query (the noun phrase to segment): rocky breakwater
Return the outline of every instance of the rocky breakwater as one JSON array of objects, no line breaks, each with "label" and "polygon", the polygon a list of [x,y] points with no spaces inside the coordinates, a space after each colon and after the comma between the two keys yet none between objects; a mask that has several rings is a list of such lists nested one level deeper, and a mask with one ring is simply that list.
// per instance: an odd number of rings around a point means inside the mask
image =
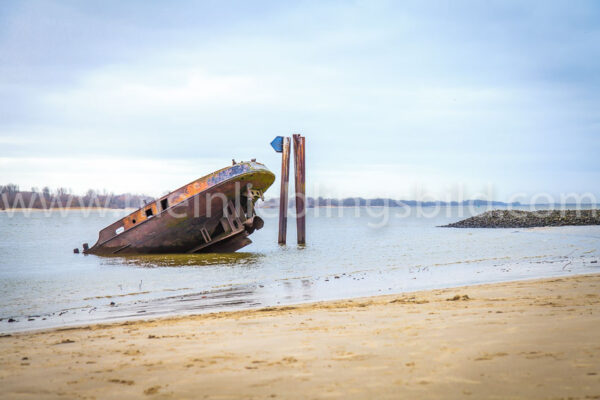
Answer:
[{"label": "rocky breakwater", "polygon": [[546,210],[532,211],[510,210],[494,210],[453,223],[443,226],[443,227],[466,228],[519,228],[542,227],[557,226],[580,225],[600,225],[600,210],[594,209],[592,210]]}]

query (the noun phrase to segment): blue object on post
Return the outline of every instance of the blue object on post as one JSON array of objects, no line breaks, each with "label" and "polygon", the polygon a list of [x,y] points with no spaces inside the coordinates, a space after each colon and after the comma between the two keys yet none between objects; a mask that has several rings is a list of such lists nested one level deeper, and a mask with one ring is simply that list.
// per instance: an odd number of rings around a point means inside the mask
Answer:
[{"label": "blue object on post", "polygon": [[270,143],[274,150],[279,153],[282,153],[283,149],[283,137],[281,136],[276,136],[272,142]]}]

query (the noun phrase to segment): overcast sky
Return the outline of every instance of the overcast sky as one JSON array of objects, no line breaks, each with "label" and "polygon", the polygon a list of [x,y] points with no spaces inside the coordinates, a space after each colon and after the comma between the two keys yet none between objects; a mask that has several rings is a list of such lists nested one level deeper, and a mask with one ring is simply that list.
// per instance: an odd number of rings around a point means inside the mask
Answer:
[{"label": "overcast sky", "polygon": [[[158,195],[237,160],[259,159],[279,175],[280,158],[268,145],[274,136],[299,132],[306,136],[308,194],[335,197],[349,196],[436,199],[481,197],[479,193],[501,200],[543,192],[558,196],[562,193],[592,193],[600,199],[600,3],[592,1],[352,2],[222,2],[157,2],[145,1],[4,1],[0,3],[0,183],[15,182],[22,187],[65,186],[80,194],[88,188]],[[278,196],[277,185],[267,195]]]}]

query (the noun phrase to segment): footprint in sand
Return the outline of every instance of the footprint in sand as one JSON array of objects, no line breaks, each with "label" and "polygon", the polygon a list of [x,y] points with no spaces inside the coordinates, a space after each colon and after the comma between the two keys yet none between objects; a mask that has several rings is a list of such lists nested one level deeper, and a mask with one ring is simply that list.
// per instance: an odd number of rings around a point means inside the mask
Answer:
[{"label": "footprint in sand", "polygon": [[482,361],[491,360],[497,357],[501,357],[509,355],[507,354],[509,353],[499,352],[497,353],[492,353],[494,354],[486,353],[485,353],[481,356],[477,358],[475,358],[475,361]]},{"label": "footprint in sand", "polygon": [[152,395],[158,393],[161,387],[160,385],[156,385],[158,386],[153,386],[149,388],[145,389],[143,393],[146,395]]},{"label": "footprint in sand", "polygon": [[75,343],[75,341],[70,339],[63,339],[63,340],[54,344],[54,345],[58,345],[65,344]]},{"label": "footprint in sand", "polygon": [[455,295],[455,296],[451,298],[447,298],[446,301],[465,301],[470,300],[469,296],[467,295]]},{"label": "footprint in sand", "polygon": [[547,353],[535,351],[532,351],[528,352],[523,352],[519,354],[525,356],[525,358],[530,359],[549,358],[553,358],[557,360],[558,360],[558,355],[553,353],[545,352]]},{"label": "footprint in sand", "polygon": [[128,380],[114,379],[110,379],[109,382],[114,383],[122,384],[130,386],[134,384],[134,381],[132,380]]}]

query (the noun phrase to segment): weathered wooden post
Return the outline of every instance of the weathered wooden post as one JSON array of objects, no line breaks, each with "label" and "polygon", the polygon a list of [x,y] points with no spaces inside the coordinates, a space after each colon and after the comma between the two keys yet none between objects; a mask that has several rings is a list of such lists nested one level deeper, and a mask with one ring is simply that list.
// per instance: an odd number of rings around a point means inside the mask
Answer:
[{"label": "weathered wooden post", "polygon": [[294,161],[295,173],[296,209],[297,231],[297,240],[298,244],[305,244],[305,226],[306,208],[305,185],[305,138],[299,134],[293,134],[294,146]]},{"label": "weathered wooden post", "polygon": [[278,244],[286,244],[287,222],[288,200],[289,173],[290,157],[290,138],[278,136],[270,143],[276,152],[282,152],[281,182],[279,208],[279,225]]}]

